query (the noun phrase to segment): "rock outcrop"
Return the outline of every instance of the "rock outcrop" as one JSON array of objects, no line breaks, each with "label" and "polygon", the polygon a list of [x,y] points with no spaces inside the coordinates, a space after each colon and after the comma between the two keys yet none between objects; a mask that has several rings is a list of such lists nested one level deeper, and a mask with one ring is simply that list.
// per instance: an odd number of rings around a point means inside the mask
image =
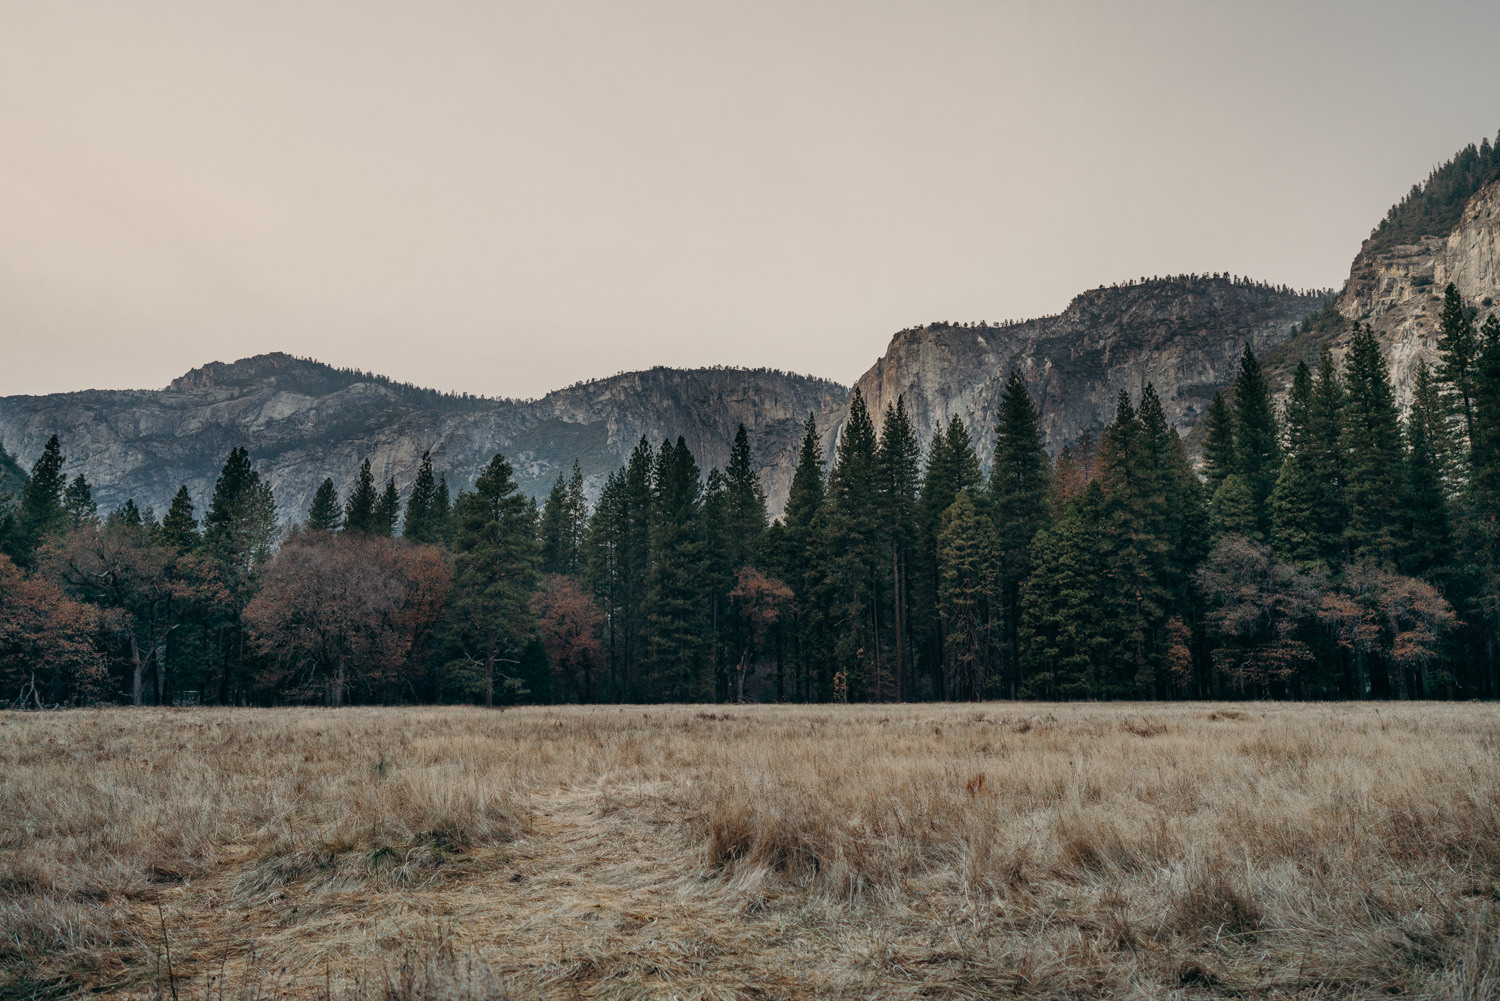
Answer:
[{"label": "rock outcrop", "polygon": [[1121,388],[1137,397],[1149,382],[1157,389],[1169,420],[1184,431],[1194,426],[1216,390],[1232,378],[1245,344],[1262,354],[1291,336],[1293,325],[1321,306],[1330,293],[1300,292],[1224,276],[1180,276],[1099,288],[1080,294],[1058,315],[1001,326],[939,324],[901,331],[893,337],[885,354],[856,382],[878,424],[899,395],[903,397],[925,448],[936,428],[956,415],[966,423],[984,461],[992,451],[999,402],[1010,370],[1020,371],[1038,404],[1043,435],[1054,452],[1086,426],[1097,427],[1111,420]]},{"label": "rock outcrop", "polygon": [[[1494,181],[1470,197],[1455,228],[1445,234],[1423,236],[1413,243],[1378,249],[1374,240],[1368,240],[1353,262],[1347,283],[1337,302],[1337,310],[1347,320],[1371,324],[1392,367],[1398,398],[1403,405],[1408,404],[1419,361],[1436,364],[1440,317],[1446,284],[1453,283],[1465,300],[1478,306],[1480,321],[1496,310],[1500,295],[1500,181]],[[1352,330],[1345,328],[1332,340],[1335,357],[1342,358]]]},{"label": "rock outcrop", "polygon": [[659,368],[576,384],[531,402],[448,396],[278,353],[197,368],[161,391],[97,391],[0,398],[0,441],[28,467],[53,432],[62,436],[68,476],[82,471],[92,483],[101,509],[108,510],[130,498],[162,512],[181,483],[187,485],[201,514],[226,453],[243,444],[275,491],[283,520],[300,519],[325,475],[346,492],[365,457],[380,482],[391,476],[405,492],[427,450],[455,488],[469,484],[497,450],[511,459],[523,491],[543,497],[554,479],[578,458],[592,496],[644,434],[653,444],[682,435],[705,469],[725,465],[736,428],[742,421],[752,433],[753,451],[766,489],[773,498],[784,498],[807,413],[835,414],[847,398],[847,388],[824,380],[767,370]]}]

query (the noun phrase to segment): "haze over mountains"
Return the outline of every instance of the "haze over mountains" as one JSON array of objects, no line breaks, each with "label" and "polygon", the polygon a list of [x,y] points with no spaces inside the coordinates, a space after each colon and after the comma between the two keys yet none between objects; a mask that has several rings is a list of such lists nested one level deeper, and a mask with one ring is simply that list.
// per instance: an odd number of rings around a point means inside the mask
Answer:
[{"label": "haze over mountains", "polygon": [[[425,450],[455,485],[467,485],[496,450],[513,460],[522,489],[537,497],[577,460],[592,495],[643,435],[654,442],[682,435],[705,469],[724,463],[737,424],[750,430],[756,465],[774,512],[784,503],[803,420],[813,413],[830,454],[848,407],[849,389],[826,380],[771,370],[658,368],[579,383],[531,402],[452,396],[279,353],[195,368],[163,390],[82,392],[0,398],[0,443],[27,467],[53,432],[62,436],[68,474],[84,473],[104,510],[131,499],[162,511],[180,483],[203,503],[228,449],[244,444],[275,490],[283,520],[298,520],[325,475],[346,491],[364,457],[378,478],[407,489]],[[1005,324],[940,322],[900,331],[857,384],[876,418],[902,395],[925,447],[934,429],[957,415],[971,428],[983,457],[989,453],[999,392],[1011,368],[1021,371],[1039,405],[1046,441],[1054,451],[1085,426],[1103,425],[1113,413],[1116,394],[1155,385],[1170,421],[1190,433],[1214,392],[1226,385],[1247,342],[1285,380],[1297,358],[1312,358],[1325,341],[1340,351],[1355,320],[1374,325],[1404,397],[1419,359],[1433,360],[1443,287],[1450,281],[1486,315],[1500,294],[1500,158],[1488,143],[1465,151],[1400,203],[1357,255],[1343,291],[1294,289],[1221,274],[1139,278],[1081,293],[1058,315]]]}]

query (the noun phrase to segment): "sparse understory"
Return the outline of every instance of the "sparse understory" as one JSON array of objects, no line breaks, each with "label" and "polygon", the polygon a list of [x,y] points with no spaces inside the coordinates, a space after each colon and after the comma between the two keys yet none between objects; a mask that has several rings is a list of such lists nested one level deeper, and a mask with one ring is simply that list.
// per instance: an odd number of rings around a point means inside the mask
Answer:
[{"label": "sparse understory", "polygon": [[207,999],[577,997],[1364,997],[1376,994],[1479,999],[1500,993],[1500,710],[1487,704],[990,705],[475,709],[117,710],[0,715],[0,996]]}]

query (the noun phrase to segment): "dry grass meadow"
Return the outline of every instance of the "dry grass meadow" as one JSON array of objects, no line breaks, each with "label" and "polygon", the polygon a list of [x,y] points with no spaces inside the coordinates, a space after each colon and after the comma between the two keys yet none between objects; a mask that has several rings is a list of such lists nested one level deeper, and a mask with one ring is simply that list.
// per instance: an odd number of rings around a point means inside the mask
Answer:
[{"label": "dry grass meadow", "polygon": [[1434,997],[1479,999],[1500,996],[1500,707],[1471,705],[985,705],[976,706],[658,707],[479,709],[120,710],[0,715],[0,996],[98,995],[185,1001],[356,998]]}]

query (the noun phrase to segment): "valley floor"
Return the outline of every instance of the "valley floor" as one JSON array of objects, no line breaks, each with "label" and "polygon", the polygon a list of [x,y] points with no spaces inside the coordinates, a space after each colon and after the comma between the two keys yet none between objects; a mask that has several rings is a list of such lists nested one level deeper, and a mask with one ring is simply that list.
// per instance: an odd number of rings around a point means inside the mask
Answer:
[{"label": "valley floor", "polygon": [[1500,707],[1485,704],[988,705],[165,710],[120,710],[0,715],[0,996],[211,999],[344,998],[1367,997],[1491,998],[1500,994]]}]

